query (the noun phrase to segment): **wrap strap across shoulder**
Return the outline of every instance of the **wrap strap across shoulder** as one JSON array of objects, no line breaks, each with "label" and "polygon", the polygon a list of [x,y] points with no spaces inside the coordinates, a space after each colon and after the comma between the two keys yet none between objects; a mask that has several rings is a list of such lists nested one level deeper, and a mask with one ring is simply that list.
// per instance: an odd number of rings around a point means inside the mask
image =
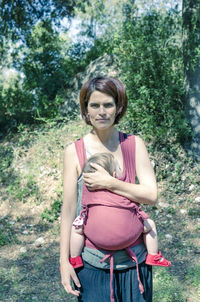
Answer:
[{"label": "wrap strap across shoulder", "polygon": [[82,170],[86,161],[87,161],[85,150],[85,148],[83,138],[80,139],[76,141],[75,140],[75,145],[76,151],[79,161],[79,162],[81,169]]}]

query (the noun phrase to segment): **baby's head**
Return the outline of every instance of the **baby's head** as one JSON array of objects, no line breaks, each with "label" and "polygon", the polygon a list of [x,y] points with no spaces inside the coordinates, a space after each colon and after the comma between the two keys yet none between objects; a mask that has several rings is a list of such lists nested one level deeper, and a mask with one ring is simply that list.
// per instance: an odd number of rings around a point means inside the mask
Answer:
[{"label": "baby's head", "polygon": [[83,172],[85,173],[89,173],[94,172],[97,170],[90,165],[92,163],[93,163],[97,164],[105,169],[111,176],[116,177],[120,177],[121,175],[121,170],[118,162],[111,153],[96,153],[88,159],[83,168]]}]

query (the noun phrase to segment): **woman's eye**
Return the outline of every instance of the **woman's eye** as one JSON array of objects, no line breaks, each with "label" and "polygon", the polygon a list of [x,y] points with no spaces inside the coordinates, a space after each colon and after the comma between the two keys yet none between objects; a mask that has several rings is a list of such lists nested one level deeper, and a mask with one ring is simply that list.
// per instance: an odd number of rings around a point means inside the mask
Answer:
[{"label": "woman's eye", "polygon": [[91,104],[90,106],[93,108],[98,108],[99,107],[98,104]]},{"label": "woman's eye", "polygon": [[109,104],[105,104],[106,109],[107,108],[110,108],[114,106],[112,103],[107,103]]}]

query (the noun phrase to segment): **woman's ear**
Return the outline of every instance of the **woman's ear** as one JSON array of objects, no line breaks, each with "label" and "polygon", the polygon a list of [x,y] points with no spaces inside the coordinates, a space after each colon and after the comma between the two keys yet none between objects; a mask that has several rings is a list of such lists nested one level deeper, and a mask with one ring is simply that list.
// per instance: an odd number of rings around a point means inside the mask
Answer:
[{"label": "woman's ear", "polygon": [[117,114],[120,114],[122,112],[123,108],[124,107],[120,107],[117,112]]},{"label": "woman's ear", "polygon": [[114,171],[112,176],[115,178],[116,178],[116,172]]},{"label": "woman's ear", "polygon": [[88,112],[85,117],[86,117],[86,121],[87,119],[88,121],[90,116]]}]

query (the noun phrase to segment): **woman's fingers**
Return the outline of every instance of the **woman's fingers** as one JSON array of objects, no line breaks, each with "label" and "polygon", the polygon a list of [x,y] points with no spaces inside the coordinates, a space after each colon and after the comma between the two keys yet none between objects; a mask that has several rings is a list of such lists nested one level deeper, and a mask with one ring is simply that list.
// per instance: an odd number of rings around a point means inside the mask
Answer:
[{"label": "woman's fingers", "polygon": [[83,173],[83,180],[85,184],[88,189],[88,190],[92,191],[100,189],[102,189],[106,188],[107,181],[109,177],[111,177],[109,173],[103,168],[96,164],[92,163],[91,165],[96,169],[96,172],[90,173]]},{"label": "woman's fingers", "polygon": [[86,176],[84,172],[83,175],[83,180],[85,184],[85,185],[89,187],[92,183],[93,180],[92,180],[89,175],[88,177],[86,173]]},{"label": "woman's fingers", "polygon": [[81,287],[79,280],[72,266],[70,264],[67,268],[66,266],[66,271],[65,268],[62,272],[62,284],[64,287],[67,293],[70,294],[77,296],[79,296],[80,292],[77,290],[72,288],[71,284],[71,280],[73,280],[75,284],[78,288]]},{"label": "woman's fingers", "polygon": [[79,291],[72,288],[70,284],[69,286],[64,286],[65,289],[68,294],[71,294],[78,297],[80,293]]},{"label": "woman's fingers", "polygon": [[[79,296],[80,292],[78,290],[74,289],[73,289],[71,285],[67,286],[66,289],[67,293],[77,296]],[[71,275],[71,277],[77,287],[81,287],[80,283],[75,272],[72,272]]]},{"label": "woman's fingers", "polygon": [[81,285],[77,276],[75,272],[75,270],[71,275],[72,278],[74,282],[77,287],[81,287]]}]

